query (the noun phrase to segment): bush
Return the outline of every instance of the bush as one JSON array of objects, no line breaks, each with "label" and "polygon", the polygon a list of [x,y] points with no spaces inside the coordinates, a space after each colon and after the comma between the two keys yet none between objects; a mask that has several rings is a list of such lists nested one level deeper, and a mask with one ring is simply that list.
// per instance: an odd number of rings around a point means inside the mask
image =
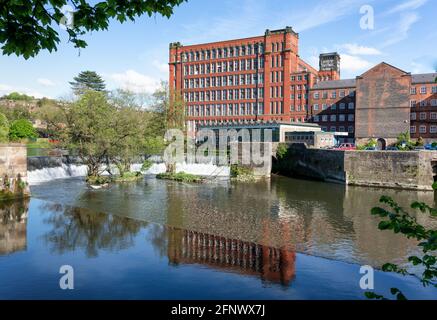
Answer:
[{"label": "bush", "polygon": [[178,173],[166,173],[158,174],[157,177],[158,179],[171,180],[177,181],[180,182],[194,182],[198,183],[203,181],[204,179],[201,177],[190,174],[184,172],[180,172]]},{"label": "bush", "polygon": [[278,159],[283,159],[286,155],[288,151],[288,145],[284,143],[280,143],[277,148],[276,155]]},{"label": "bush", "polygon": [[232,164],[230,170],[231,179],[239,181],[247,182],[255,180],[254,174],[253,173],[253,169],[247,166],[242,165],[238,164]]},{"label": "bush", "polygon": [[11,124],[9,134],[9,138],[12,140],[30,139],[39,137],[38,136],[36,130],[33,126],[31,122],[25,119],[18,119],[20,120],[16,120]]},{"label": "bush", "polygon": [[112,182],[112,179],[108,176],[88,176],[86,180],[86,182],[90,185],[104,185]]},{"label": "bush", "polygon": [[8,142],[9,136],[9,122],[5,115],[1,113],[0,114],[0,143],[4,142]]},{"label": "bush", "polygon": [[34,98],[34,97],[26,95],[27,94],[21,94],[17,92],[13,92],[11,93],[3,96],[2,99],[12,100],[17,101],[26,101],[33,100]]},{"label": "bush", "polygon": [[142,166],[141,171],[146,171],[150,169],[152,167],[153,163],[153,162],[149,160],[145,160]]}]

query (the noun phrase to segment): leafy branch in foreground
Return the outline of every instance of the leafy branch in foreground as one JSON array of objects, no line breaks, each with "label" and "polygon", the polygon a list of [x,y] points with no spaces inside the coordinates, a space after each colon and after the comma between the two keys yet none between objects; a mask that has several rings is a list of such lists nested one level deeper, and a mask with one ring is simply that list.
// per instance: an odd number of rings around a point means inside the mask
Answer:
[{"label": "leafy branch in foreground", "polygon": [[[53,26],[64,26],[70,41],[77,48],[84,48],[88,45],[82,38],[87,32],[107,30],[112,19],[122,23],[126,21],[134,21],[141,16],[159,14],[168,18],[173,14],[173,8],[187,0],[159,0],[125,1],[110,0],[97,2],[84,0],[29,0],[25,1],[13,0],[0,0],[0,41],[3,54],[22,56],[26,59],[33,57],[41,50],[56,51],[60,40],[59,34]],[[71,23],[66,24],[67,6],[73,10]]]},{"label": "leafy branch in foreground", "polygon": [[[376,207],[371,210],[372,215],[378,216],[384,219],[379,224],[378,228],[381,230],[390,230],[397,234],[400,233],[404,235],[409,239],[414,239],[419,241],[418,246],[424,254],[420,257],[416,256],[411,256],[407,259],[412,265],[420,267],[423,269],[420,279],[423,286],[433,286],[437,288],[436,277],[437,279],[437,259],[435,252],[437,249],[437,230],[427,229],[416,221],[418,220],[401,207],[391,197],[385,196],[381,196],[380,203],[384,204],[390,208],[388,209]],[[411,208],[418,210],[423,214],[427,214],[433,217],[437,217],[437,209],[431,207],[425,203],[416,201],[411,204]],[[401,268],[397,265],[392,263],[387,263],[382,266],[383,272],[395,272],[404,275],[408,273],[405,268]],[[392,288],[390,293],[400,300],[404,300],[408,298],[397,288]],[[372,292],[367,292],[366,297],[370,299],[376,299],[380,300],[385,298]],[[436,189],[435,184],[432,188]]]}]

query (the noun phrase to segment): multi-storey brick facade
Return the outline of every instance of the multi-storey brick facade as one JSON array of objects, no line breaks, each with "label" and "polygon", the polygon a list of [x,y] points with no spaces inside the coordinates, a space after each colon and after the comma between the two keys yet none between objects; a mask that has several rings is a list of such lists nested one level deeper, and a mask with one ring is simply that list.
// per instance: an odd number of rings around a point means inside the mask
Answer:
[{"label": "multi-storey brick facade", "polygon": [[410,101],[411,111],[410,118],[411,120],[410,131],[412,138],[417,138],[421,137],[427,139],[437,138],[437,82],[436,84],[437,73],[433,73],[427,74],[412,75],[412,81],[410,91]]},{"label": "multi-storey brick facade", "polygon": [[382,147],[394,142],[399,134],[410,130],[411,136],[416,139],[421,137],[427,140],[437,139],[437,85],[435,81],[437,73],[421,74],[412,75],[386,63],[381,63],[355,79],[319,82],[310,89],[310,99],[311,121],[320,125],[324,131],[348,132],[349,136],[344,142],[356,141],[357,144],[362,144],[372,138],[379,139]]},{"label": "multi-storey brick facade", "polygon": [[275,121],[280,123],[303,122],[311,122],[319,124],[324,131],[349,133],[347,137],[339,137],[340,142],[363,142],[371,138],[380,139],[382,145],[389,144],[402,132],[410,130],[413,138],[437,139],[437,85],[435,81],[437,73],[412,75],[386,63],[379,64],[355,79],[340,80],[340,56],[336,53],[320,54],[318,71],[299,57],[299,36],[291,27],[287,28],[273,31],[267,30],[263,36],[196,45],[183,46],[179,43],[170,43],[170,73],[169,84],[171,92],[181,94],[186,104],[187,131],[194,133],[199,126],[204,126],[240,122]]},{"label": "multi-storey brick facade", "polygon": [[263,36],[197,45],[183,46],[179,43],[170,43],[170,76],[169,83],[171,91],[180,93],[186,103],[186,110],[188,130],[193,132],[199,124],[216,122],[249,121],[305,122],[308,117],[308,90],[318,79],[329,80],[337,79],[339,75],[339,54],[333,54],[330,61],[329,54],[324,56],[324,69],[322,75],[299,57],[299,36],[291,27],[287,28],[273,31],[267,30]]},{"label": "multi-storey brick facade", "polygon": [[321,126],[323,131],[330,132],[349,132],[348,137],[340,138],[343,142],[351,142],[354,140],[355,124],[355,104],[356,82],[354,79],[347,79],[345,80],[324,81],[316,84],[310,89],[310,110],[311,116],[310,121],[317,123]]}]

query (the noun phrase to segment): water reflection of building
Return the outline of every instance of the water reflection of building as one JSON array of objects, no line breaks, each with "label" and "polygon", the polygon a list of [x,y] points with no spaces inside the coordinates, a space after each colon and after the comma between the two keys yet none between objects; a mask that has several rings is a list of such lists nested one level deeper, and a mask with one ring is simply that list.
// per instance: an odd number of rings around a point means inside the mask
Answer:
[{"label": "water reflection of building", "polygon": [[289,285],[295,276],[295,252],[287,249],[280,249],[245,241],[230,239],[224,237],[198,232],[168,227],[168,255],[170,263],[175,264],[201,264],[210,267],[246,275],[259,276],[264,281],[279,283],[285,286]]},{"label": "water reflection of building", "polygon": [[0,255],[9,254],[26,249],[27,241],[27,219],[29,199],[21,199],[23,200],[9,201],[4,201],[0,202]]}]

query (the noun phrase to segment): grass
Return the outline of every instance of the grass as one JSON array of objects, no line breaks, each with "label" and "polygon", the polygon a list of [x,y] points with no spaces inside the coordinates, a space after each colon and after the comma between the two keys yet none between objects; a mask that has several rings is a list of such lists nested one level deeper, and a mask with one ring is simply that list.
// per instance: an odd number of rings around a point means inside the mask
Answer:
[{"label": "grass", "polygon": [[118,176],[114,178],[114,181],[117,182],[131,182],[136,181],[142,179],[143,176],[141,172],[127,172],[122,175],[123,176]]},{"label": "grass", "polygon": [[159,174],[156,176],[158,179],[171,180],[181,182],[200,183],[204,181],[205,180],[201,177],[190,174],[184,172],[180,172],[178,173],[165,173]]}]

